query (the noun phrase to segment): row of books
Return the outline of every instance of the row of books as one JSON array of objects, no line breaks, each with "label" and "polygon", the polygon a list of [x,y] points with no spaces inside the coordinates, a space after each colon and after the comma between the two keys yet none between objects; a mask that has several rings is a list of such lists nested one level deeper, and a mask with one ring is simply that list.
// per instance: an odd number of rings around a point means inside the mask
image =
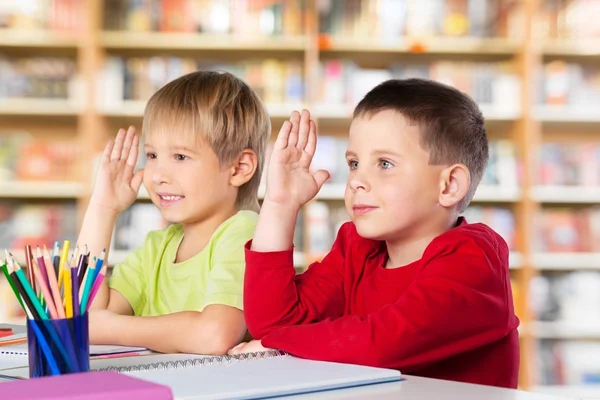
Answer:
[{"label": "row of books", "polygon": [[304,80],[302,63],[298,61],[287,61],[272,59],[249,60],[232,63],[223,63],[207,61],[199,61],[189,58],[165,57],[139,58],[127,58],[111,57],[107,62],[101,76],[102,86],[100,103],[110,106],[123,100],[147,100],[154,93],[168,82],[184,74],[197,70],[211,70],[228,71],[241,78],[256,91],[265,103],[291,104],[303,102],[304,94]]},{"label": "row of books", "polygon": [[596,252],[600,251],[600,208],[594,207],[587,208],[546,208],[540,214],[536,216],[536,225],[538,232],[534,235],[535,241],[534,247],[537,251],[548,252]]},{"label": "row of books", "polygon": [[57,57],[6,58],[0,55],[0,98],[60,98],[65,99],[71,97],[76,71],[76,65],[73,59]]},{"label": "row of books", "polygon": [[546,185],[559,185],[570,186],[574,185],[585,186],[600,186],[600,143],[591,142],[546,142],[541,145],[539,160],[540,164],[538,180],[539,184]]},{"label": "row of books", "polygon": [[395,41],[405,36],[412,37],[436,36],[507,37],[518,37],[519,27],[517,23],[520,9],[512,2],[504,0],[430,0],[426,1],[414,0],[384,0],[376,2],[369,0],[329,0],[320,8],[320,32],[333,36],[348,37],[359,39],[374,38],[384,41]]},{"label": "row of books", "polygon": [[574,323],[575,327],[580,327],[584,324],[600,325],[600,264],[599,271],[580,271],[557,274],[540,274],[533,277],[530,283],[530,295],[529,306],[536,320],[543,321],[562,321],[569,324]]},{"label": "row of books", "polygon": [[18,202],[1,201],[0,206],[0,249],[21,249],[27,244],[34,243],[52,248],[57,237],[67,240],[76,240],[77,217],[75,204],[71,202],[63,203],[35,203],[25,204]]},{"label": "row of books", "polygon": [[596,0],[553,0],[541,2],[541,11],[537,28],[544,37],[552,39],[575,38],[600,38],[600,27],[591,16],[595,16],[600,15],[600,3]]},{"label": "row of books", "polygon": [[25,1],[2,1],[0,8],[0,29],[31,30],[50,30],[60,32],[70,32],[75,33],[84,29],[84,7],[86,3],[80,0],[27,0]]},{"label": "row of books", "polygon": [[305,4],[304,0],[257,1],[253,0],[104,0],[104,29],[109,30],[121,30],[141,32],[157,31],[164,32],[178,32],[216,34],[231,34],[241,39],[259,36],[297,36],[303,34],[305,23],[304,16]]},{"label": "row of books", "polygon": [[388,79],[420,78],[436,80],[451,85],[468,94],[479,104],[491,106],[495,109],[507,112],[518,112],[521,108],[519,103],[520,93],[520,79],[514,69],[514,64],[506,62],[490,63],[479,62],[445,61],[434,62],[427,64],[403,64],[391,65],[389,69],[379,69],[363,68],[352,60],[334,59],[321,62],[320,72],[319,99],[322,104],[344,104],[352,107],[356,105],[368,91],[378,84]]},{"label": "row of books", "polygon": [[44,139],[38,138],[26,132],[0,132],[0,180],[37,181],[74,181],[77,173],[78,142],[73,140]]},{"label": "row of books", "polygon": [[[598,388],[600,381],[600,365],[597,360],[600,358],[600,343],[593,341],[567,341],[541,340],[538,344],[538,363],[537,384],[542,385],[567,385],[579,387]],[[584,398],[579,395],[572,398]]]},{"label": "row of books", "polygon": [[539,75],[542,79],[539,90],[540,94],[540,100],[542,104],[561,106],[600,106],[600,68],[594,65],[589,65],[563,61],[565,60],[555,60],[545,64]]}]

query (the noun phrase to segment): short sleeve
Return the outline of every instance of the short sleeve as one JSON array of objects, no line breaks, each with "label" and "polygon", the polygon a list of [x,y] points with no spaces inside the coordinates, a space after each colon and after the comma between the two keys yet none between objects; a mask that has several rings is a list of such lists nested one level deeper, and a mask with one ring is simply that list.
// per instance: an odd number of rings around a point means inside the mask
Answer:
[{"label": "short sleeve", "polygon": [[141,315],[143,310],[146,305],[146,296],[144,296],[146,282],[143,271],[143,257],[147,243],[145,245],[136,249],[127,256],[123,263],[116,264],[109,279],[109,288],[116,290],[126,298],[132,308],[135,315]]},{"label": "short sleeve", "polygon": [[257,219],[257,213],[241,212],[246,214],[238,216],[215,236],[211,245],[211,261],[210,270],[206,284],[206,297],[205,306],[213,304],[219,304],[243,309],[243,286],[245,266],[244,244],[253,237]]}]

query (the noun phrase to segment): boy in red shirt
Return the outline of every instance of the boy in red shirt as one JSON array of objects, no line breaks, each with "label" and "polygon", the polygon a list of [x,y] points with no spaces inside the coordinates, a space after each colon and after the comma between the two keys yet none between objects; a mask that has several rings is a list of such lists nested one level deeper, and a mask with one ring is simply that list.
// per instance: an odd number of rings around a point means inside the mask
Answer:
[{"label": "boy in red shirt", "polygon": [[508,266],[508,245],[496,232],[482,224],[469,224],[459,215],[469,204],[481,179],[488,160],[488,143],[482,114],[473,100],[455,89],[432,81],[411,79],[386,81],[370,91],[356,107],[349,133],[349,144],[346,157],[350,170],[344,201],[352,220],[341,227],[331,251],[321,262],[315,263],[303,274],[296,276],[293,265],[293,233],[299,208],[312,199],[329,176],[325,170],[311,171],[309,167],[316,147],[316,128],[308,112],[295,113],[283,125],[276,141],[267,172],[267,189],[253,240],[247,244],[244,295],[245,317],[249,331],[256,340],[241,344],[230,350],[231,354],[276,348],[302,358],[394,368],[406,374],[513,388],[517,386],[519,361],[518,320],[514,312]]}]

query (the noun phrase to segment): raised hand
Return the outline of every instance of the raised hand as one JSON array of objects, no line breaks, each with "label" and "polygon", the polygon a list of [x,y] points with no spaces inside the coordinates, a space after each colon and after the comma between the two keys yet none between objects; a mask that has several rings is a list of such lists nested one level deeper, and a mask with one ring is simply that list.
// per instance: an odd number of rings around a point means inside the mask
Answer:
[{"label": "raised hand", "polygon": [[310,119],[310,113],[304,109],[301,114],[294,110],[289,121],[285,121],[279,133],[271,155],[267,171],[265,201],[299,209],[303,205],[314,197],[325,182],[329,178],[329,174],[326,170],[310,171],[310,165],[315,152],[317,139],[315,122]]},{"label": "raised hand", "polygon": [[135,128],[130,127],[127,131],[120,129],[114,141],[109,141],[104,149],[97,172],[90,204],[101,208],[105,208],[119,213],[129,207],[135,200],[142,182],[143,170],[134,171],[138,155],[139,139],[135,132]]}]

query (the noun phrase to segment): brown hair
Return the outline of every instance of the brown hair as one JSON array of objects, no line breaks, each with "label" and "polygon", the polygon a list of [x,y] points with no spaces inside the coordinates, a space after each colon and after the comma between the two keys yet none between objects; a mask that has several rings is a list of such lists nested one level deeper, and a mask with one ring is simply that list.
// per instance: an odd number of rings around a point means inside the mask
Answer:
[{"label": "brown hair", "polygon": [[256,154],[258,162],[257,169],[251,179],[239,189],[236,205],[241,209],[258,210],[258,190],[264,164],[266,148],[271,131],[270,120],[266,109],[257,94],[244,82],[230,73],[210,71],[195,71],[170,82],[154,94],[148,102],[144,114],[142,134],[146,136],[149,132],[171,135],[191,135],[192,139],[209,144],[217,156],[222,166],[226,166],[235,160],[244,149],[251,149]]},{"label": "brown hair", "polygon": [[400,113],[413,124],[419,126],[421,134],[420,143],[423,149],[430,153],[429,165],[462,163],[469,169],[471,181],[468,193],[458,205],[458,212],[464,211],[472,199],[486,167],[489,155],[488,142],[483,116],[477,104],[467,95],[450,86],[430,80],[418,79],[399,80],[393,79],[384,82],[375,87],[359,102],[354,111],[354,118],[373,115],[383,110],[392,110]]}]

